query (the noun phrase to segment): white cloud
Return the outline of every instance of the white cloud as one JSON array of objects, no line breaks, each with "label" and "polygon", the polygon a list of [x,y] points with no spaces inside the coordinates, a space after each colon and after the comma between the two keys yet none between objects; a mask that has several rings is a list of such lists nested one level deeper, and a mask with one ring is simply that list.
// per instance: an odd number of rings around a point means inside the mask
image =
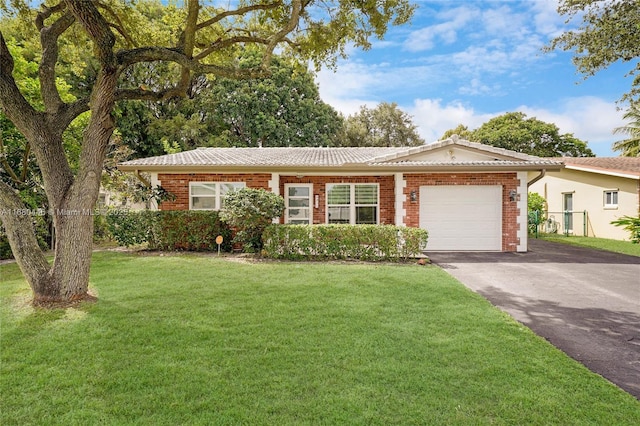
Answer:
[{"label": "white cloud", "polygon": [[418,126],[418,130],[422,138],[428,143],[438,140],[445,131],[455,128],[460,124],[466,125],[469,129],[475,129],[493,116],[488,114],[479,114],[471,108],[465,106],[460,103],[455,102],[443,105],[441,99],[415,99],[412,107],[407,108],[408,113],[413,116],[413,122]]},{"label": "white cloud", "polygon": [[459,7],[447,11],[438,15],[437,18],[445,22],[422,28],[418,30],[411,32],[404,43],[405,50],[412,52],[416,52],[430,50],[435,47],[438,40],[446,45],[454,43],[458,38],[457,34],[458,30],[462,29],[471,21],[476,18],[478,14],[477,10],[466,7]]},{"label": "white cloud", "polygon": [[550,37],[555,37],[565,30],[566,24],[564,23],[565,18],[559,15],[557,11],[558,4],[557,0],[538,0],[532,3],[531,10],[533,13],[533,22],[537,33]]},{"label": "white cloud", "polygon": [[[611,133],[613,129],[624,125],[623,112],[617,110],[616,104],[597,97],[586,96],[566,99],[559,104],[555,109],[538,108],[522,105],[510,111],[520,111],[525,113],[529,118],[534,117],[542,121],[555,124],[560,130],[561,134],[570,133],[579,139],[588,142],[588,146],[599,156],[616,156],[611,150],[612,142],[619,139]],[[445,131],[452,129],[462,124],[473,130],[492,118],[503,114],[509,111],[499,111],[491,113],[481,113],[458,102],[443,104],[441,99],[415,99],[412,107],[406,108],[413,117],[414,123],[418,126],[421,136],[428,142],[433,142],[440,138]]]},{"label": "white cloud", "polygon": [[523,14],[514,12],[509,6],[502,6],[495,8],[490,8],[482,12],[481,25],[483,31],[493,36],[497,36],[501,38],[505,37],[507,34],[510,37],[517,37],[526,32],[527,23]]}]

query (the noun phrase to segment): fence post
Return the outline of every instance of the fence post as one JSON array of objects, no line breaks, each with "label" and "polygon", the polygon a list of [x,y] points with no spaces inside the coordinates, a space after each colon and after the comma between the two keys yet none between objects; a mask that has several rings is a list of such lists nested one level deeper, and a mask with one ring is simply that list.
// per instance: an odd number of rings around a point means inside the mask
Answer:
[{"label": "fence post", "polygon": [[588,236],[587,233],[588,232],[587,219],[588,215],[586,210],[584,210],[583,213],[583,234],[586,238]]}]

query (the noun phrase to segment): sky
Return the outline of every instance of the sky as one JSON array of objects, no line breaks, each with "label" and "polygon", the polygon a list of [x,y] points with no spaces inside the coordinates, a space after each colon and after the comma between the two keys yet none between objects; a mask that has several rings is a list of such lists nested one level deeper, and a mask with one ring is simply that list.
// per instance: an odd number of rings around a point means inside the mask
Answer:
[{"label": "sky", "polygon": [[632,78],[624,77],[632,65],[617,64],[585,80],[583,75],[578,74],[571,60],[572,52],[543,53],[542,49],[552,38],[578,25],[580,21],[565,24],[565,19],[556,12],[557,0],[413,0],[418,6],[411,24],[391,28],[383,40],[374,42],[370,50],[349,49],[349,59],[338,61],[336,70],[322,69],[316,77],[322,99],[344,115],[354,114],[363,104],[372,109],[380,102],[394,102],[412,117],[422,138],[428,143],[436,141],[447,131],[462,123],[473,131],[491,118],[508,112],[519,111],[545,122],[557,124],[561,134],[569,133],[586,142],[596,156],[618,156],[610,147],[614,141],[624,139],[624,135],[613,135],[613,129],[624,125],[622,105],[615,102],[630,88]]}]

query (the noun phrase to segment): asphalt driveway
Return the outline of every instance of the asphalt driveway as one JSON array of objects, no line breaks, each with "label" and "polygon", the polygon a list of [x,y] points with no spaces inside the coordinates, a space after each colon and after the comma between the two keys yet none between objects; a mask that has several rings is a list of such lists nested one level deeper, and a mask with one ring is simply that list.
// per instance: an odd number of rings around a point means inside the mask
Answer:
[{"label": "asphalt driveway", "polygon": [[468,287],[487,298],[491,303],[505,311],[578,361],[640,399],[640,258],[608,252],[531,239],[528,253],[497,253],[475,252],[470,253],[428,252],[431,261],[444,269]]}]

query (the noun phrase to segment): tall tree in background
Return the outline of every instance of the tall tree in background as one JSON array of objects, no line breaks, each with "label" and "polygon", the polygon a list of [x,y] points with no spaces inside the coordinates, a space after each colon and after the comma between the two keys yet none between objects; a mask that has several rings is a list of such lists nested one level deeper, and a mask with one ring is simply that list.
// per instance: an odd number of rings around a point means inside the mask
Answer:
[{"label": "tall tree in background", "polygon": [[[209,104],[212,113],[217,119],[219,127],[214,133],[216,146],[240,146],[244,147],[259,146],[271,147],[286,146],[333,146],[342,127],[342,118],[332,107],[321,100],[318,88],[311,74],[305,67],[290,63],[285,58],[273,57],[270,77],[250,80],[219,79],[211,83],[211,89],[202,94],[203,103]],[[244,66],[254,66],[261,60],[256,54],[249,54],[243,61]]]},{"label": "tall tree in background", "polygon": [[[122,102],[118,105],[116,125],[124,144],[132,149],[134,157],[145,157],[192,149],[201,146],[236,146],[240,147],[259,146],[333,146],[342,127],[342,118],[332,107],[321,100],[313,75],[306,67],[286,58],[274,55],[267,76],[255,79],[209,78],[203,76],[193,80],[185,98],[167,100],[159,102],[144,101]],[[239,60],[241,69],[259,66],[261,58],[256,50],[245,50]],[[149,70],[130,76],[134,80],[148,88],[158,84],[147,77]],[[167,76],[170,70],[158,70]]]},{"label": "tall tree in background", "polygon": [[[571,134],[560,134],[558,127],[554,124],[546,123],[535,118],[528,118],[523,112],[510,112],[494,118],[485,123],[478,128],[467,133],[467,138],[472,141],[527,154],[543,157],[585,157],[594,156],[593,152],[587,147],[587,143],[576,138]],[[446,134],[453,134],[456,130],[446,131]],[[459,126],[455,129],[467,129]]]},{"label": "tall tree in background", "polygon": [[632,68],[627,75],[633,77],[630,91],[621,96],[623,101],[637,102],[640,98],[640,30],[640,0],[619,0],[613,1],[591,0],[560,0],[557,12],[567,17],[567,23],[577,17],[581,17],[582,24],[575,30],[568,31],[553,39],[546,50],[551,51],[558,49],[574,52],[573,62],[578,70],[587,77],[595,75],[599,71],[608,67],[612,64],[619,61],[632,63]]},{"label": "tall tree in background", "polygon": [[619,151],[622,156],[633,157],[640,157],[640,104],[632,104],[625,114],[624,119],[629,120],[629,123],[625,126],[614,129],[614,133],[619,134],[625,134],[629,136],[629,138],[613,143],[613,151]]},{"label": "tall tree in background", "polygon": [[439,140],[443,140],[447,139],[453,135],[458,135],[460,138],[471,141],[473,140],[473,132],[469,129],[467,125],[459,124],[456,128],[445,131],[443,135]]},{"label": "tall tree in background", "polygon": [[[350,44],[368,49],[370,36],[382,37],[390,24],[402,24],[410,18],[413,9],[406,0],[352,1],[275,0],[230,2],[238,8],[218,8],[197,0],[185,0],[182,7],[170,5],[174,12],[167,25],[171,31],[157,32],[145,14],[123,1],[66,0],[42,4],[39,11],[31,10],[31,1],[13,0],[10,5],[17,5],[22,15],[34,20],[30,30],[40,33],[38,81],[43,105],[42,110],[25,98],[14,77],[15,61],[2,32],[0,32],[0,111],[10,120],[29,143],[39,167],[57,236],[52,265],[38,246],[30,216],[15,214],[26,206],[9,184],[0,179],[0,216],[16,260],[34,294],[34,303],[43,304],[87,299],[92,244],[93,222],[91,212],[97,200],[107,147],[115,127],[114,113],[116,102],[126,100],[160,101],[185,96],[194,78],[206,74],[229,78],[253,78],[266,76],[276,49],[319,64],[332,62]],[[66,101],[61,95],[56,80],[61,52],[73,47],[94,58],[74,73],[79,76],[92,76],[82,81],[89,95]],[[138,64],[168,63],[173,75],[159,90],[129,83],[127,72]],[[77,169],[72,168],[64,151],[63,135],[75,119],[88,111],[91,115],[83,131]],[[257,67],[240,68],[237,59],[248,46],[260,50],[262,61]],[[3,14],[14,12],[2,1]]]},{"label": "tall tree in background", "polygon": [[345,138],[344,145],[358,147],[383,147],[406,146],[417,146],[426,143],[417,132],[417,127],[413,124],[411,116],[399,109],[397,104],[382,102],[372,110],[362,105],[359,112],[348,117],[345,122]]}]

